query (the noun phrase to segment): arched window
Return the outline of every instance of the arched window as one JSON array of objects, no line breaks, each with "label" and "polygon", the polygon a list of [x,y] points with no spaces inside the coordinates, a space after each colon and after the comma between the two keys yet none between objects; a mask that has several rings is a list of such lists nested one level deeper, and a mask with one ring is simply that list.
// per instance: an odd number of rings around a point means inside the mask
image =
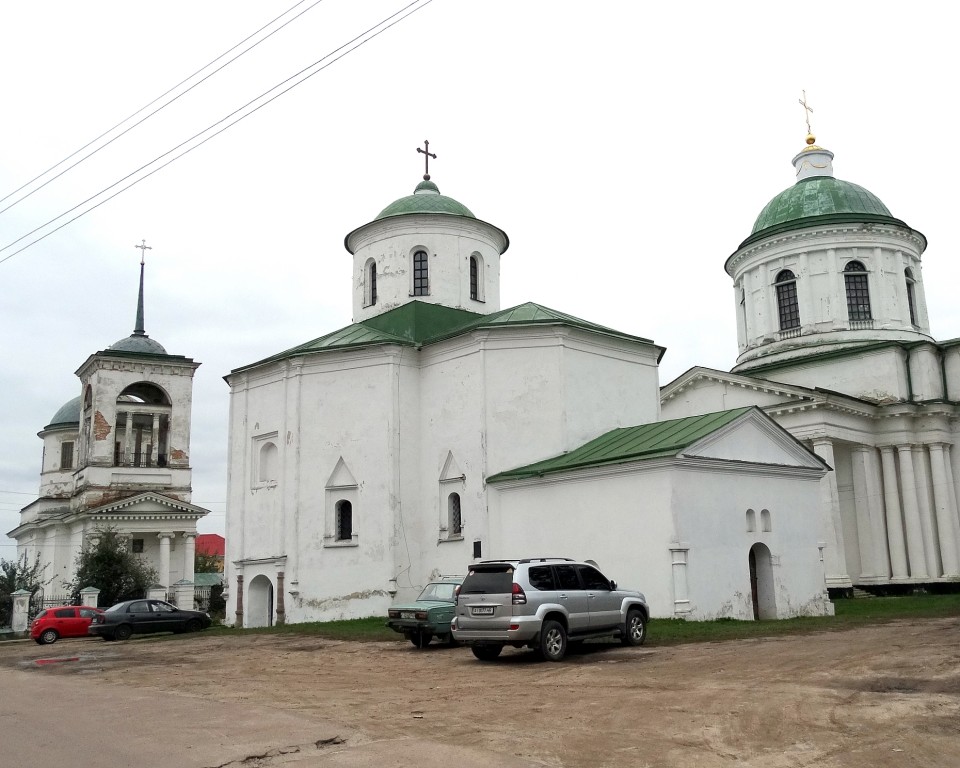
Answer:
[{"label": "arched window", "polygon": [[448,497],[448,538],[458,538],[462,536],[462,528],[461,501],[458,493],[451,493]]},{"label": "arched window", "polygon": [[470,299],[479,301],[483,299],[482,292],[482,263],[480,259],[477,255],[471,255],[469,260],[470,280]]},{"label": "arched window", "polygon": [[371,306],[377,304],[377,278],[376,263],[374,259],[369,259],[365,265],[364,286],[364,302],[365,306]]},{"label": "arched window", "polygon": [[352,503],[346,500],[339,500],[336,505],[335,537],[337,541],[350,541],[353,533],[352,520]]},{"label": "arched window", "polygon": [[772,529],[771,515],[768,509],[761,509],[761,530],[765,532],[769,532],[773,530]]},{"label": "arched window", "polygon": [[867,270],[860,261],[851,261],[844,267],[844,276],[849,320],[853,323],[868,321],[872,320],[869,295]]},{"label": "arched window", "polygon": [[746,512],[746,529],[748,532],[752,532],[756,530],[756,512],[752,509],[748,509]]},{"label": "arched window", "polygon": [[278,448],[274,443],[268,441],[261,444],[258,466],[258,481],[261,483],[268,483],[276,480],[277,467],[278,463]]},{"label": "arched window", "polygon": [[916,300],[915,295],[915,280],[911,268],[906,268],[904,272],[906,285],[909,313],[910,321],[912,325],[917,326]]},{"label": "arched window", "polygon": [[778,273],[775,283],[779,318],[779,327],[781,331],[796,329],[800,327],[799,310],[795,274],[789,270],[784,270]]},{"label": "arched window", "polygon": [[419,250],[414,253],[413,260],[414,267],[413,272],[413,296],[422,296],[429,295],[428,262],[427,252]]}]

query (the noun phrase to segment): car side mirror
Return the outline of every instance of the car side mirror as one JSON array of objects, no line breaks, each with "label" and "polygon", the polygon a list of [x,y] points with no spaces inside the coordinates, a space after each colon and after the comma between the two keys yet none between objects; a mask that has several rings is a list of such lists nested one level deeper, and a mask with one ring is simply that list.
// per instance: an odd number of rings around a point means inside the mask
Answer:
[{"label": "car side mirror", "polygon": [[610,582],[610,586],[611,590],[615,591],[617,589],[617,585],[616,581],[612,580]]}]

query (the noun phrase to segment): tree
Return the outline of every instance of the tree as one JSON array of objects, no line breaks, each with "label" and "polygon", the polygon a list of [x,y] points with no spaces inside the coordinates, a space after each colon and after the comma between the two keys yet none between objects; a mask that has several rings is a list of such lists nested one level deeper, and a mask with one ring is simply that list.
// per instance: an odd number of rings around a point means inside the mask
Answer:
[{"label": "tree", "polygon": [[195,552],[194,573],[219,573],[223,571],[223,564],[222,559],[218,556],[200,552]]},{"label": "tree", "polygon": [[158,581],[157,571],[142,557],[130,551],[127,539],[111,526],[96,529],[94,536],[78,555],[76,559],[76,575],[73,581],[64,584],[75,600],[79,599],[81,589],[92,585],[100,590],[99,601],[100,606],[109,606],[121,601],[143,597],[149,586]]},{"label": "tree", "polygon": [[[45,584],[50,582],[43,580],[43,575],[46,565],[41,565],[39,551],[32,565],[28,563],[28,557],[25,550],[16,560],[10,561],[0,558],[0,597],[5,598],[15,592],[22,589],[30,592],[32,596],[42,589]],[[10,623],[12,607],[9,601],[5,599],[0,599],[0,626],[5,626]]]}]

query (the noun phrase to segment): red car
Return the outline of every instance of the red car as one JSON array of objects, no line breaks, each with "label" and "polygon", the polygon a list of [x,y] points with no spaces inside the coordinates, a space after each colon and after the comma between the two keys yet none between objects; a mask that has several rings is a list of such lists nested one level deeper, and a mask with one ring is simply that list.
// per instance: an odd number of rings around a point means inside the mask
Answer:
[{"label": "red car", "polygon": [[89,626],[93,617],[103,613],[102,609],[83,606],[62,606],[43,609],[32,621],[30,629],[30,636],[39,644],[47,644],[54,643],[58,638],[81,637],[87,637]]}]

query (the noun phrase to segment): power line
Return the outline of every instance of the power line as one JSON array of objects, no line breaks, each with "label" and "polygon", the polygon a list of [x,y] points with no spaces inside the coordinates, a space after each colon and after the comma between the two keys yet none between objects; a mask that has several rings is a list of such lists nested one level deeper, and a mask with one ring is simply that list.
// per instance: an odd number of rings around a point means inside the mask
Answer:
[{"label": "power line", "polygon": [[[315,0],[314,3],[259,40],[183,91],[167,101],[135,123],[37,187],[0,210],[0,215],[15,206],[109,145],[188,93],[279,31],[317,5],[323,0]],[[114,131],[186,83],[273,24],[307,0],[300,0],[296,4],[259,29],[171,88],[62,160],[0,199],[1,203],[32,184]]]},{"label": "power line", "polygon": [[[432,2],[434,0],[415,0],[313,63],[269,89],[208,127],[68,210],[0,248],[0,252],[8,249],[35,233],[50,225],[88,203],[233,117],[264,97],[293,80],[301,78],[222,128],[121,189],[48,232],[1,259],[1,264],[65,227],[189,153],[307,80],[330,66]],[[318,65],[346,48],[346,50],[322,66]],[[387,22],[411,8],[409,12],[389,24]],[[370,34],[375,28],[383,26],[377,32]]]}]

